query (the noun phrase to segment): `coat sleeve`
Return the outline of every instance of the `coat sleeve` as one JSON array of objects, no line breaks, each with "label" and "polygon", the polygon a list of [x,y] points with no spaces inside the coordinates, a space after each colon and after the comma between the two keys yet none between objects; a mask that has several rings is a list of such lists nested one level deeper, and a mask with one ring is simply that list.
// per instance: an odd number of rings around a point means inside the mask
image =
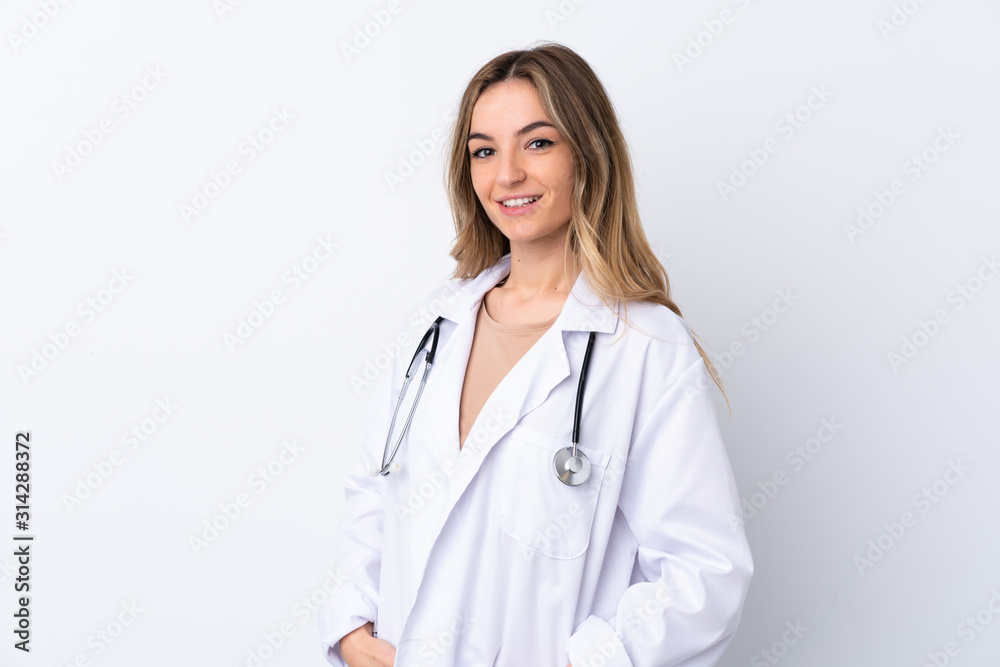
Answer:
[{"label": "coat sleeve", "polygon": [[346,577],[319,609],[318,623],[322,647],[327,661],[340,667],[347,667],[340,652],[340,639],[349,632],[377,618],[387,479],[383,476],[371,477],[370,470],[380,462],[395,396],[391,391],[394,367],[390,367],[379,375],[362,418],[358,444],[360,456],[344,479],[345,510],[338,534],[334,557],[335,568]]},{"label": "coat sleeve", "polygon": [[574,667],[602,664],[608,667],[709,667],[718,661],[736,630],[754,567],[740,515],[738,492],[721,435],[712,395],[715,386],[692,344],[669,384],[640,401],[640,413],[627,459],[618,506],[638,544],[636,562],[644,580],[631,584],[621,596],[614,618],[591,615],[581,622],[567,641],[566,650]]}]

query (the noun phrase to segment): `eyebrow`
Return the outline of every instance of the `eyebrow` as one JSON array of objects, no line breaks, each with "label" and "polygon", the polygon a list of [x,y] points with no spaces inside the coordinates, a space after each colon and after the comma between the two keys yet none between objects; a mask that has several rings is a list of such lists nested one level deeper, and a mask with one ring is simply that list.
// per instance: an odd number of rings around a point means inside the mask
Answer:
[{"label": "eyebrow", "polygon": [[[541,127],[551,127],[556,129],[554,125],[546,121],[534,121],[516,132],[514,136],[519,137]],[[487,141],[496,141],[493,137],[480,133],[472,133],[468,136],[467,142],[475,139],[479,139]]]}]

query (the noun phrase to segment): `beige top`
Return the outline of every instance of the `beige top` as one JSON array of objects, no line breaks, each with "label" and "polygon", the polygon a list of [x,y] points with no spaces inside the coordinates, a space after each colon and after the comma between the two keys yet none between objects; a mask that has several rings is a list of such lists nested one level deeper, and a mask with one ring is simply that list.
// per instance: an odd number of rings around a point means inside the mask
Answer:
[{"label": "beige top", "polygon": [[459,435],[460,449],[464,444],[467,436],[486,401],[510,370],[555,321],[558,315],[546,321],[520,324],[503,324],[492,319],[486,309],[486,299],[484,295],[478,312],[472,345],[461,394],[459,417]]}]

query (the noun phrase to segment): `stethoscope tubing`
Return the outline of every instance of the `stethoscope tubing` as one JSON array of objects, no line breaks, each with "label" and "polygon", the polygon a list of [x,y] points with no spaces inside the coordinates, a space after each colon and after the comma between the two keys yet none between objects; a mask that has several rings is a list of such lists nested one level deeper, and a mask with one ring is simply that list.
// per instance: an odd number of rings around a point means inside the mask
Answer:
[{"label": "stethoscope tubing", "polygon": [[[408,367],[392,417],[383,452],[382,467],[371,471],[372,476],[389,474],[389,468],[409,427],[423,391],[435,356],[443,317],[439,316],[431,325],[420,341]],[[564,483],[571,486],[577,486],[586,482],[590,475],[590,466],[588,458],[578,450],[580,423],[585,388],[591,354],[596,335],[596,331],[591,331],[582,363],[575,402],[572,436],[572,446],[558,451],[553,461],[556,476]],[[427,362],[422,376],[419,381],[414,401],[401,432],[389,454],[389,447],[402,400],[421,360]],[[426,344],[431,339],[431,347],[427,351]]]},{"label": "stethoscope tubing", "polygon": [[[425,386],[428,375],[433,364],[439,337],[440,324],[443,320],[443,316],[438,316],[421,339],[408,367],[403,384],[400,391],[400,397],[396,404],[390,424],[382,459],[382,467],[376,471],[378,475],[388,475],[388,469],[407,431]],[[421,353],[425,353],[423,358],[427,363],[422,376],[419,382],[414,402],[406,421],[387,461],[386,456],[403,397],[414,375],[414,370],[418,366]],[[429,338],[431,338],[431,347],[428,352],[425,347]]]},{"label": "stethoscope tubing", "polygon": [[574,414],[574,419],[572,435],[573,449],[573,455],[577,456],[577,447],[579,436],[580,417],[582,412],[582,405],[590,358],[592,349],[596,334],[596,331],[591,331],[589,337],[587,346],[582,364],[578,385]]}]

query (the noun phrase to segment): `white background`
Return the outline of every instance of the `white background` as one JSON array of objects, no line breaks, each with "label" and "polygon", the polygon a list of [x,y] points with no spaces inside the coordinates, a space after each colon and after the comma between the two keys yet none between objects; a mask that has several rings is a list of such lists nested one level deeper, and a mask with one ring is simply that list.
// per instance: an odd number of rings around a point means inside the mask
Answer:
[{"label": "white background", "polygon": [[[1000,6],[986,0],[812,3],[772,0],[700,3],[400,1],[401,10],[350,58],[342,51],[387,3],[244,2],[228,12],[212,1],[153,3],[91,1],[60,4],[15,0],[0,9],[0,440],[0,467],[2,664],[248,665],[268,634],[290,631],[266,665],[323,665],[315,622],[301,599],[321,599],[343,506],[341,477],[356,458],[358,419],[371,385],[356,381],[388,355],[397,332],[423,333],[422,298],[449,275],[454,232],[443,189],[440,137],[468,79],[492,56],[545,38],[564,42],[592,63],[614,101],[634,155],[643,222],[685,317],[717,357],[732,407],[719,412],[742,498],[756,569],[740,628],[722,665],[927,665],[992,666],[1000,648],[1000,582],[1000,492],[996,426],[1000,282],[984,262],[1000,254],[997,193]],[[31,654],[12,649],[14,438],[31,431]],[[233,350],[225,339],[276,288],[284,300]],[[779,148],[726,198],[718,187],[771,138]],[[251,501],[214,539],[193,549],[193,538],[243,492]],[[181,210],[233,159],[241,170],[187,221]],[[844,230],[897,179],[903,187],[890,205],[853,237]],[[292,440],[301,450],[266,487],[250,479]],[[834,437],[796,464],[794,448],[808,446],[825,419],[839,424]],[[303,262],[316,270],[296,287],[283,276]],[[264,133],[276,109],[293,116],[278,133]],[[109,644],[96,639],[98,630],[117,632],[117,617],[132,622]],[[113,126],[94,147],[85,145],[105,117]],[[130,450],[122,434],[146,427],[145,440]],[[76,149],[87,153],[68,172],[55,167]],[[338,247],[310,265],[319,237]],[[248,161],[248,136],[271,140]],[[791,307],[770,312],[780,290],[792,295]],[[790,112],[801,120],[791,134],[778,123]],[[179,406],[159,423],[158,399]],[[951,462],[966,472],[943,482]],[[86,299],[105,301],[91,317]],[[407,174],[391,188],[385,174]]]}]

